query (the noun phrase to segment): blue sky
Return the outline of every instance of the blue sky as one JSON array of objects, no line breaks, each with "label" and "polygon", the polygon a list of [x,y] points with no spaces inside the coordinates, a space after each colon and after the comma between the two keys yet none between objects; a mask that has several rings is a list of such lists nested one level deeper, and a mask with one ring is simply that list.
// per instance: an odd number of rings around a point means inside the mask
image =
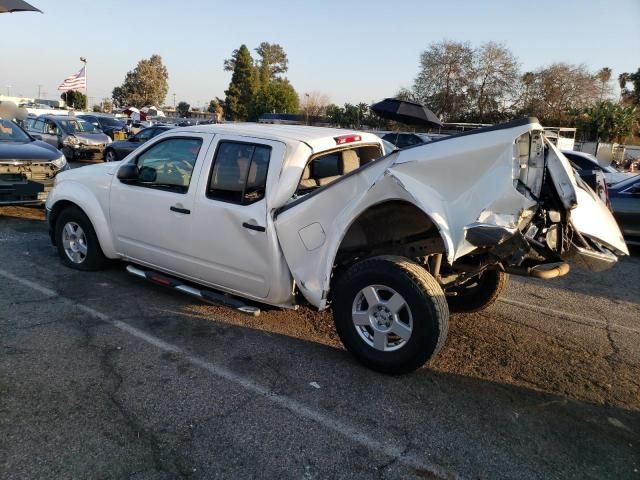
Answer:
[{"label": "blue sky", "polygon": [[377,1],[324,0],[320,2],[284,0],[219,2],[200,0],[144,0],[132,1],[28,0],[45,13],[0,14],[0,31],[5,42],[0,51],[0,92],[5,95],[10,84],[12,95],[36,96],[39,83],[49,98],[57,97],[56,87],[65,77],[80,69],[79,56],[88,58],[89,95],[97,100],[110,94],[113,87],[122,83],[125,73],[134,67],[139,59],[159,53],[168,67],[170,88],[167,103],[172,103],[172,94],[192,104],[202,104],[215,96],[223,96],[231,75],[222,69],[223,60],[243,42],[252,50],[262,41],[281,44],[288,54],[290,67],[288,77],[299,93],[319,91],[327,94],[334,103],[373,101],[392,95],[402,86],[409,86],[417,72],[419,55],[432,42],[444,39],[469,41],[476,46],[487,40],[504,42],[520,60],[524,71],[557,61],[587,64],[593,71],[605,66],[612,68],[615,79],[622,71],[635,71],[640,65],[640,0],[596,1],[548,0],[524,1]]}]

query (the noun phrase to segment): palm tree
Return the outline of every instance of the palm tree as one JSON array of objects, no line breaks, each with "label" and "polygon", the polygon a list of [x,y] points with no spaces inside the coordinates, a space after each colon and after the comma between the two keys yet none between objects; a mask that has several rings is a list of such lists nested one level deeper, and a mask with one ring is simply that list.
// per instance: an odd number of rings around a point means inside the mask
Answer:
[{"label": "palm tree", "polygon": [[627,82],[632,79],[628,77],[632,76],[630,74],[625,72],[618,75],[618,85],[620,85],[620,101],[622,102],[627,94]]},{"label": "palm tree", "polygon": [[600,100],[602,102],[607,85],[611,78],[612,74],[612,69],[605,67],[597,72],[596,77],[601,83]]}]

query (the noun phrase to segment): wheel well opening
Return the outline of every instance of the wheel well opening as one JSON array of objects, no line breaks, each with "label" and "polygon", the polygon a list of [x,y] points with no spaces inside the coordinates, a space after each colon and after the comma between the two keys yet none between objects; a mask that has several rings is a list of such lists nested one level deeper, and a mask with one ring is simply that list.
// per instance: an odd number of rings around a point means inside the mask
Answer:
[{"label": "wheel well opening", "polygon": [[413,204],[405,201],[397,200],[374,205],[362,213],[351,225],[343,239],[336,256],[335,269],[345,269],[360,259],[380,255],[397,255],[414,259],[446,251],[444,242],[436,226],[429,216]]},{"label": "wheel well opening", "polygon": [[48,217],[50,231],[51,235],[51,240],[55,246],[55,237],[53,233],[57,219],[62,211],[68,207],[79,207],[74,203],[70,201],[66,200],[62,200],[55,203],[52,208],[49,214],[49,219]]}]

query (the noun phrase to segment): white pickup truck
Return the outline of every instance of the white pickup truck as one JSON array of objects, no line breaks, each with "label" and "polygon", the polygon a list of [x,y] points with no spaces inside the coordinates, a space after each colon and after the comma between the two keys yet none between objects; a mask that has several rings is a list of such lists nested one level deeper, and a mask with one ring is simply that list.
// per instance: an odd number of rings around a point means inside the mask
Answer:
[{"label": "white pickup truck", "polygon": [[325,128],[250,124],[212,125],[174,129],[158,136],[120,161],[60,173],[46,203],[52,239],[64,264],[80,270],[98,270],[108,258],[128,261],[130,272],[202,298],[252,309],[237,299],[293,309],[303,301],[319,309],[332,307],[337,330],[346,348],[369,367],[394,374],[416,369],[438,352],[446,338],[449,311],[465,312],[481,310],[497,300],[510,273],[549,279],[569,272],[568,260],[595,271],[606,269],[628,252],[614,218],[598,197],[574,173],[564,155],[545,138],[537,119],[523,119],[411,147],[383,156],[381,140],[372,134]]}]

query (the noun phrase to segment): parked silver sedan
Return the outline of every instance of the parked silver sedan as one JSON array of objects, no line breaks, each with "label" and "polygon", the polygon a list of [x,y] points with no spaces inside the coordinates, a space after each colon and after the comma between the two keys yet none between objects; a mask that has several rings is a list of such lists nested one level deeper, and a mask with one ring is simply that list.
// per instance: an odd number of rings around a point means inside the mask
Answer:
[{"label": "parked silver sedan", "polygon": [[40,136],[42,140],[61,150],[68,161],[82,159],[102,159],[107,145],[111,144],[111,139],[105,134],[90,123],[82,119],[65,115],[43,115],[30,122],[28,129],[29,133]]}]

